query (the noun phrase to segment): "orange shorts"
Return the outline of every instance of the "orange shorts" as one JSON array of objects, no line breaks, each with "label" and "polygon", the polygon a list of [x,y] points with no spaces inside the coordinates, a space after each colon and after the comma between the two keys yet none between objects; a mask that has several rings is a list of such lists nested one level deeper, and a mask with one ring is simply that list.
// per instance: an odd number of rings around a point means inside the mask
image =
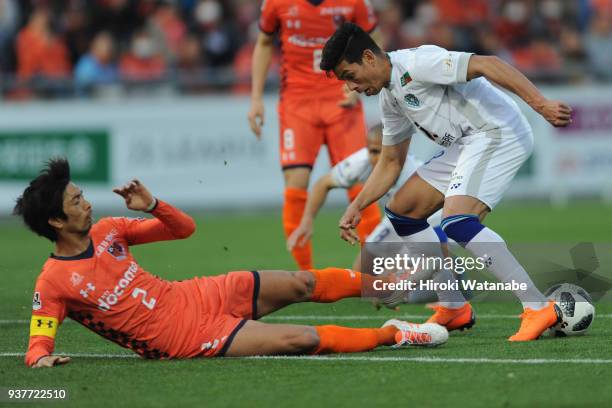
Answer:
[{"label": "orange shorts", "polygon": [[200,312],[200,319],[198,341],[201,345],[201,357],[223,356],[232,343],[234,337],[247,320],[257,318],[257,302],[259,291],[260,279],[257,271],[239,271],[217,276],[196,278],[195,280],[201,297],[202,310]]},{"label": "orange shorts", "polygon": [[365,146],[367,130],[361,103],[351,108],[343,108],[338,106],[339,98],[335,97],[315,98],[311,97],[282,95],[278,108],[280,127],[280,151],[281,165],[283,169],[295,167],[313,167],[321,146],[325,144],[328,150],[332,166]]}]

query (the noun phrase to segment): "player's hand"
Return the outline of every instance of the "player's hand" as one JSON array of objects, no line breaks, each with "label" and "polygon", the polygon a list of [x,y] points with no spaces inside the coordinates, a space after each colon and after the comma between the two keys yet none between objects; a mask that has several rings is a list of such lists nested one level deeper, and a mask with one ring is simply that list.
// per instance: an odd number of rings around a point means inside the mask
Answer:
[{"label": "player's hand", "polygon": [[124,198],[128,209],[136,211],[146,211],[152,206],[155,201],[155,199],[146,187],[137,179],[133,179],[132,181],[120,187],[113,189],[114,192]]},{"label": "player's hand", "polygon": [[287,250],[290,251],[297,246],[301,248],[305,245],[311,237],[313,232],[312,222],[301,222],[297,229],[292,232],[287,240]]},{"label": "player's hand", "polygon": [[259,139],[261,136],[261,131],[264,124],[264,106],[262,98],[253,98],[251,102],[251,107],[248,116],[249,124],[252,131],[257,137]]},{"label": "player's hand", "polygon": [[345,98],[341,101],[337,105],[344,108],[351,108],[355,106],[359,103],[359,94],[355,91],[351,91],[346,84],[345,84],[343,88]]},{"label": "player's hand", "polygon": [[361,215],[358,207],[351,204],[347,209],[344,214],[341,218],[339,223],[340,233],[341,238],[346,241],[353,245],[360,242],[359,236],[357,234],[355,230],[361,219]]},{"label": "player's hand", "polygon": [[556,127],[563,127],[567,126],[572,123],[571,115],[572,111],[571,107],[562,102],[558,101],[551,100],[547,100],[540,105],[539,104],[537,111],[551,124]]},{"label": "player's hand", "polygon": [[33,367],[33,368],[50,367],[69,363],[72,359],[69,357],[55,356],[44,356],[39,359]]}]

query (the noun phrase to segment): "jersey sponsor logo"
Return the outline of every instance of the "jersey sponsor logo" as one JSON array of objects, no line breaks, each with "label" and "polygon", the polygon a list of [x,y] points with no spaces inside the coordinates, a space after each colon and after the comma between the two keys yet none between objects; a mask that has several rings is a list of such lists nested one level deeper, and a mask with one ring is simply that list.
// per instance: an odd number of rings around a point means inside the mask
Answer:
[{"label": "jersey sponsor logo", "polygon": [[82,283],[82,282],[84,278],[83,276],[76,272],[72,272],[71,276],[70,281],[73,287],[77,286]]},{"label": "jersey sponsor logo", "polygon": [[413,94],[408,94],[404,96],[404,98],[405,102],[410,106],[414,107],[418,107],[420,106],[420,102],[418,98]]},{"label": "jersey sponsor logo", "polygon": [[412,82],[412,79],[409,73],[410,72],[405,72],[400,79],[400,83],[402,87],[407,85],[408,83]]},{"label": "jersey sponsor logo", "polygon": [[347,14],[349,15],[353,13],[354,8],[349,6],[338,6],[334,7],[321,7],[320,10],[320,15],[323,16],[330,16],[341,14]]},{"label": "jersey sponsor logo", "polygon": [[292,6],[288,9],[288,15],[291,17],[297,17],[299,14],[299,7],[296,5]]},{"label": "jersey sponsor logo", "polygon": [[[436,134],[431,132],[423,127],[416,121],[414,123],[416,127],[424,133],[428,138],[436,143],[445,147],[449,147],[455,141],[456,137],[449,133],[445,133],[443,137],[440,137]],[[427,162],[424,164],[428,164],[433,158]]]},{"label": "jersey sponsor logo", "polygon": [[36,315],[32,315],[30,327],[30,336],[45,336],[49,337],[54,338],[56,334],[58,325],[58,321],[56,318],[52,317]]},{"label": "jersey sponsor logo", "polygon": [[35,292],[33,296],[33,298],[32,309],[36,311],[36,310],[40,310],[42,307],[42,302],[40,296],[40,292]]},{"label": "jersey sponsor logo", "polygon": [[294,34],[289,36],[287,41],[292,44],[297,46],[306,48],[307,47],[319,47],[324,46],[328,39],[328,37],[310,37],[308,38],[300,34]]},{"label": "jersey sponsor logo", "polygon": [[125,248],[121,243],[117,242],[112,242],[110,246],[108,247],[107,252],[114,257],[119,261],[123,260],[127,257]]},{"label": "jersey sponsor logo", "polygon": [[102,242],[96,247],[96,256],[98,257],[106,251],[107,249],[111,244],[114,239],[118,234],[118,232],[116,229],[112,229],[106,236]]},{"label": "jersey sponsor logo", "polygon": [[103,311],[109,311],[113,305],[117,304],[118,300],[124,293],[124,291],[135,278],[138,271],[138,266],[135,262],[131,262],[129,267],[124,273],[122,277],[112,291],[106,290],[102,296],[98,298],[98,308]]}]

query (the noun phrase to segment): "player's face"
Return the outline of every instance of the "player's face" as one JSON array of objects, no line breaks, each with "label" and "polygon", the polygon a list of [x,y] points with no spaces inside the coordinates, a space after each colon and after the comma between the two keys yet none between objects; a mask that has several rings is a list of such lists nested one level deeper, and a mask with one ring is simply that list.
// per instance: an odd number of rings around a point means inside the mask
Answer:
[{"label": "player's face", "polygon": [[64,192],[63,210],[67,217],[67,218],[63,223],[63,231],[71,233],[78,233],[84,235],[88,233],[92,225],[92,206],[85,198],[81,189],[72,183],[69,183]]},{"label": "player's face", "polygon": [[349,63],[344,60],[336,67],[334,71],[338,79],[344,81],[350,89],[359,93],[364,93],[368,96],[375,95],[379,93],[389,79],[384,77],[384,73],[381,69],[381,63],[378,57],[368,50],[365,50],[361,63]]},{"label": "player's face", "polygon": [[372,139],[367,140],[368,157],[372,167],[376,166],[382,149],[382,142],[380,138],[376,138]]}]

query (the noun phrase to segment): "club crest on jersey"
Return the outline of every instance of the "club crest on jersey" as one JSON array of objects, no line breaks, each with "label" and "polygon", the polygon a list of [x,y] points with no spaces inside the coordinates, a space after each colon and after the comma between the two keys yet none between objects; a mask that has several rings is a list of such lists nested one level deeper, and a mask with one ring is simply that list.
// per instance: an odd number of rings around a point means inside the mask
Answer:
[{"label": "club crest on jersey", "polygon": [[412,81],[412,79],[409,73],[410,72],[405,72],[400,79],[400,83],[402,87],[405,86]]},{"label": "club crest on jersey", "polygon": [[72,272],[71,276],[70,281],[73,287],[76,286],[78,286],[83,281],[84,277],[78,273],[76,272]]},{"label": "club crest on jersey", "polygon": [[42,308],[42,304],[40,296],[40,292],[35,292],[33,296],[33,298],[32,309],[36,311],[36,310],[40,310]]},{"label": "club crest on jersey", "polygon": [[404,98],[405,102],[410,106],[414,107],[418,107],[420,106],[420,102],[418,98],[413,94],[408,94],[404,96]]},{"label": "club crest on jersey", "polygon": [[124,247],[121,243],[117,242],[112,242],[108,249],[107,248],[107,252],[118,260],[120,261],[125,259],[126,257],[126,252]]}]

